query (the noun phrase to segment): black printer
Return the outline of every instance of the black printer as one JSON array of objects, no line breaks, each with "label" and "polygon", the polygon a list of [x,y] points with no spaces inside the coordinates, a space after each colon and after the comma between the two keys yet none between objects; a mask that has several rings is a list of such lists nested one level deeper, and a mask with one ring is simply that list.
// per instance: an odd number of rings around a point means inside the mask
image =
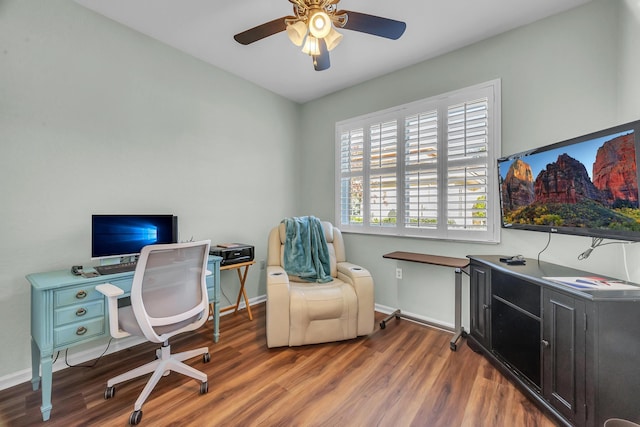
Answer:
[{"label": "black printer", "polygon": [[224,244],[219,244],[210,248],[210,254],[221,257],[221,265],[228,265],[246,262],[254,260],[254,246],[240,243],[222,243]]}]

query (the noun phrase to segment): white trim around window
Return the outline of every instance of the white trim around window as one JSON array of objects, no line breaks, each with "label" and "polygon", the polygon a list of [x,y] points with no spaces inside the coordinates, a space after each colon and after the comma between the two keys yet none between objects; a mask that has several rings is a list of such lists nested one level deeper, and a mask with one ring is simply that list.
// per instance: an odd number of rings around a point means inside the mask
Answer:
[{"label": "white trim around window", "polygon": [[335,223],[345,232],[361,233],[494,243],[500,239],[498,183],[496,161],[500,157],[501,137],[500,79],[484,83],[336,123]]}]

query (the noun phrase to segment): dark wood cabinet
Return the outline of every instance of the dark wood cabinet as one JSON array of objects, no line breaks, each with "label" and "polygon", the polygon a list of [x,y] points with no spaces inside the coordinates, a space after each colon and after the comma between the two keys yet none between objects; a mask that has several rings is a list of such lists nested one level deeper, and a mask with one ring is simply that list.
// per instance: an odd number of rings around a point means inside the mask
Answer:
[{"label": "dark wood cabinet", "polygon": [[589,277],[595,274],[554,264],[527,259],[525,265],[507,265],[499,261],[499,256],[470,256],[470,329],[467,342],[471,348],[483,354],[530,397],[560,423],[572,426],[602,427],[608,418],[620,418],[640,423],[640,344],[640,287],[634,285],[625,290],[580,289],[550,281],[546,277]]},{"label": "dark wood cabinet", "polygon": [[585,345],[587,329],[587,321],[584,301],[559,292],[548,289],[543,289],[543,311],[542,358],[543,386],[542,391],[543,397],[567,419],[577,425],[585,425],[586,419],[586,392],[585,387],[586,369],[586,349]]},{"label": "dark wood cabinet", "polygon": [[490,321],[489,321],[491,297],[490,276],[490,268],[480,266],[476,266],[470,270],[471,282],[475,284],[470,290],[470,300],[476,302],[470,306],[471,311],[470,322],[470,332],[479,343],[486,347],[490,345],[489,327]]}]

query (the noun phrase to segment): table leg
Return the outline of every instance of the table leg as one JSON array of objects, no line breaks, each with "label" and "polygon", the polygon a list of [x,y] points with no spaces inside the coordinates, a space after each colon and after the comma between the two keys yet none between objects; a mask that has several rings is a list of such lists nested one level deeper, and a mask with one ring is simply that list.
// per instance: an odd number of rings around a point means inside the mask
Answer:
[{"label": "table leg", "polygon": [[39,389],[40,385],[40,351],[38,346],[32,337],[31,342],[31,351],[32,373],[32,379],[31,377],[32,388],[34,391]]},{"label": "table leg", "polygon": [[219,341],[220,334],[219,329],[219,319],[220,311],[219,304],[214,302],[210,304],[210,312],[214,323],[214,327],[213,338],[216,343]]},{"label": "table leg", "polygon": [[450,348],[453,352],[457,350],[457,342],[460,338],[465,336],[465,332],[462,326],[461,316],[462,282],[462,269],[456,267],[455,272],[455,313],[454,328],[455,334],[450,343]]},{"label": "table leg", "polygon": [[43,422],[49,420],[52,407],[51,401],[52,379],[52,355],[41,355],[40,362],[42,373],[42,403],[41,410]]},{"label": "table leg", "polygon": [[213,324],[213,338],[214,342],[218,342],[220,337],[219,326],[220,311],[219,296],[221,292],[220,289],[220,282],[219,277],[214,279],[215,280],[214,284],[213,297],[209,304],[209,314],[212,318]]},{"label": "table leg", "polygon": [[385,329],[388,321],[395,317],[398,321],[401,317],[401,309],[397,309],[379,323],[381,329]]},{"label": "table leg", "polygon": [[240,289],[236,303],[235,312],[239,311],[238,310],[240,301],[242,296],[244,299],[248,315],[250,320],[253,320],[253,318],[249,302],[246,294],[245,287],[245,282],[247,277],[248,271],[249,266],[245,266],[242,274],[240,269],[236,269],[240,283]]}]

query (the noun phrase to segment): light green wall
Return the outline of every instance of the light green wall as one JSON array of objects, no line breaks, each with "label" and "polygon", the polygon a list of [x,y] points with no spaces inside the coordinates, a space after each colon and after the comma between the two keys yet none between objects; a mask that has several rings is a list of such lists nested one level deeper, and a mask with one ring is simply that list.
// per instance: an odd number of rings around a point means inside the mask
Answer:
[{"label": "light green wall", "polygon": [[[502,152],[508,154],[590,132],[607,126],[640,118],[637,47],[640,43],[637,0],[601,0],[300,106],[88,11],[69,0],[5,0],[0,3],[0,235],[0,326],[0,342],[8,343],[0,354],[0,378],[29,369],[29,290],[24,274],[89,263],[89,220],[91,213],[124,212],[175,212],[180,218],[181,238],[210,238],[215,242],[234,240],[256,244],[257,260],[265,258],[267,231],[284,216],[310,214],[333,221],[334,207],[334,122],[492,79],[502,79]],[[374,275],[378,302],[442,322],[453,322],[453,273],[446,268],[400,263],[405,279],[395,280],[395,262],[381,259],[385,252],[402,250],[458,256],[475,253],[521,253],[532,258],[546,245],[546,234],[506,230],[499,245],[448,243],[419,239],[350,235],[345,236],[350,259],[369,268]],[[612,245],[597,249],[585,263],[575,259],[591,242],[585,237],[555,236],[541,258],[624,278],[622,246]],[[264,280],[258,268],[249,273],[249,297],[264,295]],[[223,278],[227,295],[234,295],[236,278],[228,275]],[[637,260],[639,248],[626,246],[626,257]],[[640,282],[640,268],[630,263],[631,278]]]},{"label": "light green wall", "polygon": [[[304,155],[300,169],[307,172],[301,176],[305,190],[301,203],[309,211],[328,219],[334,218],[334,177],[327,169],[334,171],[334,122],[498,78],[502,81],[502,155],[509,154],[559,141],[623,122],[640,118],[637,71],[638,14],[634,19],[627,17],[623,0],[600,0],[442,56],[339,92],[307,104],[303,107]],[[463,257],[468,254],[521,254],[534,259],[547,243],[547,234],[506,229],[500,245],[443,242],[423,239],[384,237],[349,234],[345,238],[350,259],[370,269],[376,282],[376,302],[392,307],[399,304],[405,310],[440,322],[453,323],[453,271],[442,267],[427,267],[410,263],[399,263],[381,258],[384,253],[399,250]],[[590,238],[554,235],[548,249],[541,255],[541,259],[624,278],[622,246],[614,245],[597,249],[587,261],[577,262],[577,255],[588,248],[591,242]],[[625,245],[630,260],[636,258],[640,247]],[[640,282],[640,270],[631,262],[632,278]],[[395,266],[403,267],[404,279],[395,280]]]},{"label": "light green wall", "polygon": [[620,29],[619,58],[620,62],[619,73],[619,79],[620,115],[624,120],[629,121],[636,120],[640,115],[640,53],[639,49],[640,43],[640,1],[636,0],[619,0],[624,4],[619,8]]},{"label": "light green wall", "polygon": [[[179,218],[181,240],[209,238],[215,243],[237,241],[256,244],[256,259],[265,259],[267,235],[271,227],[294,210],[294,172],[290,166],[297,161],[298,105],[164,45],[94,13],[69,0],[5,0],[0,2],[0,276],[0,377],[29,368],[30,288],[24,276],[31,272],[66,269],[75,264],[90,265],[90,218],[92,213],[175,213]],[[250,297],[266,294],[260,269],[253,267],[247,282]],[[236,272],[223,272],[224,293],[234,298],[238,290]]]}]

